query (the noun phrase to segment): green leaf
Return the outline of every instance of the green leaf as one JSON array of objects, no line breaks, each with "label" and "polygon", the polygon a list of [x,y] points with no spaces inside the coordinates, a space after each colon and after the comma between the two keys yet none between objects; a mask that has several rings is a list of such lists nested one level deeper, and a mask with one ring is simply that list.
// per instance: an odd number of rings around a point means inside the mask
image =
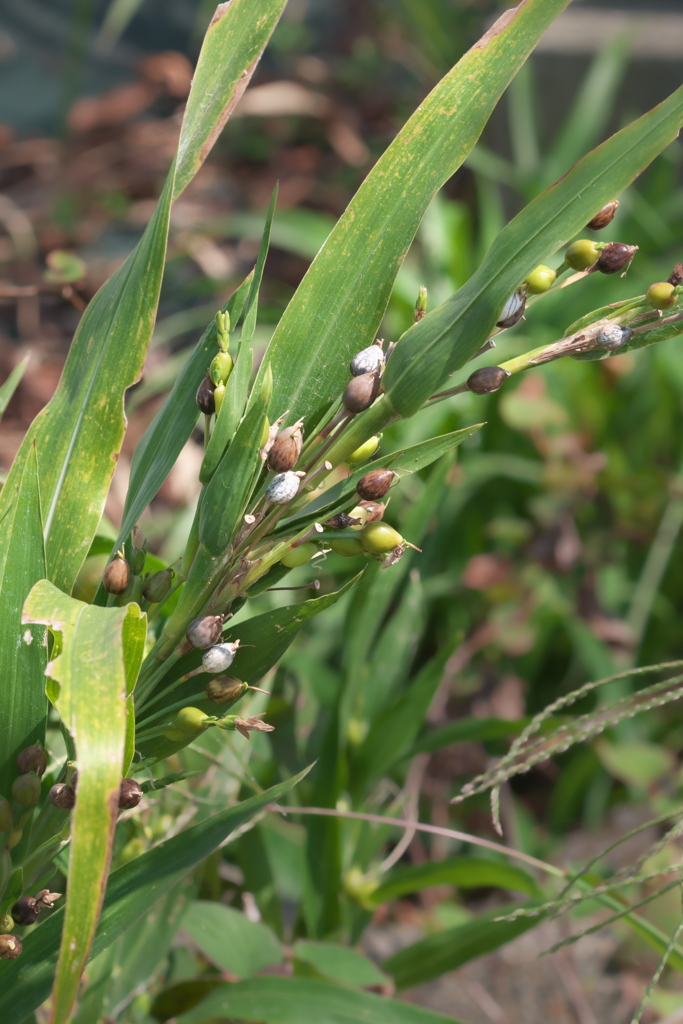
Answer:
[{"label": "green leaf", "polygon": [[203,163],[252,77],[260,56],[286,5],[286,0],[260,0],[257,17],[251,0],[233,0],[228,4],[219,4],[205,36],[197,66],[194,71],[192,89],[188,99],[179,142],[174,200],[185,189]]},{"label": "green leaf", "polygon": [[533,878],[521,869],[503,862],[473,857],[460,856],[440,861],[416,865],[392,872],[369,897],[376,905],[435,886],[448,885],[464,888],[494,887],[523,893],[532,896],[540,896],[539,887]]},{"label": "green leaf", "polygon": [[[276,802],[308,773],[307,769],[298,775],[250,799],[217,814],[165,841],[111,874],[107,888],[98,929],[92,946],[91,957],[97,956],[138,920],[191,869],[224,842],[235,829],[270,802]],[[63,910],[56,910],[46,921],[24,938],[22,956],[15,961],[0,961],[0,1018],[4,1024],[19,1024],[48,997],[55,970],[60,933],[63,921]]]},{"label": "green leaf", "polygon": [[[171,391],[137,446],[131,463],[131,473],[121,529],[115,543],[109,547],[109,551],[118,550],[145,509],[157,493],[177,459],[179,454],[197,423],[198,413],[195,397],[197,388],[217,349],[216,322],[212,320],[177,378]],[[241,314],[250,284],[251,274],[233,294],[222,310],[229,313],[232,322],[236,322]],[[106,600],[106,592],[101,588],[102,595]]]},{"label": "green leaf", "polygon": [[0,419],[5,411],[24,374],[30,359],[30,354],[22,359],[13,369],[7,378],[0,387]]},{"label": "green leaf", "polygon": [[193,1009],[178,1018],[178,1024],[199,1024],[210,1019],[220,1019],[258,1021],[264,1024],[380,1024],[458,1024],[453,1020],[409,1004],[387,999],[368,993],[354,991],[313,979],[265,977],[227,985],[215,990]]},{"label": "green leaf", "polygon": [[537,925],[543,914],[533,917],[520,917],[513,921],[497,921],[493,919],[513,912],[518,906],[508,905],[482,915],[467,923],[430,936],[398,952],[383,964],[384,969],[393,975],[398,989],[409,988],[435,978],[493,950],[498,948]]},{"label": "green leaf", "polygon": [[390,983],[390,979],[366,957],[352,949],[331,943],[299,940],[292,949],[295,960],[311,967],[323,978],[353,988],[361,988],[373,986],[385,986]]},{"label": "green leaf", "polygon": [[592,744],[604,768],[615,778],[639,789],[648,791],[651,786],[672,773],[675,768],[675,758],[671,750],[660,745],[641,741],[623,741],[612,743],[602,737]]},{"label": "green leaf", "polygon": [[78,881],[69,885],[60,954],[54,988],[53,1021],[57,1024],[67,1020],[76,997],[81,974],[88,958],[104,893],[118,808],[118,795],[123,766],[126,719],[125,696],[132,689],[142,657],[146,622],[136,604],[107,609],[86,605],[67,596],[46,580],[35,584],[24,606],[24,620],[48,625],[52,632],[61,634],[61,652],[47,668],[54,689],[53,702],[75,744],[79,768],[77,804],[72,814],[69,877]]},{"label": "green leaf", "polygon": [[21,477],[16,476],[4,486],[6,505],[5,519],[0,524],[0,639],[0,718],[3,730],[3,740],[0,749],[0,795],[9,798],[11,785],[17,774],[16,757],[20,751],[35,741],[44,742],[47,706],[44,673],[47,657],[43,628],[22,628],[21,614],[25,596],[35,580],[45,575],[45,563],[39,490],[35,449],[31,448]]},{"label": "green leaf", "polygon": [[279,413],[288,408],[293,420],[306,415],[308,431],[317,423],[331,401],[340,396],[348,380],[348,361],[354,353],[371,343],[384,315],[395,277],[427,207],[443,184],[454,174],[476,142],[502,92],[555,17],[567,6],[568,0],[531,0],[507,13],[470,49],[424,100],[371,171],[323,246],[281,319],[268,349],[275,382],[272,407]]},{"label": "green leaf", "polygon": [[284,958],[282,947],[271,930],[264,925],[249,920],[243,912],[216,902],[197,900],[189,905],[183,917],[182,926],[209,961],[219,968],[241,978],[250,977],[262,969],[281,963]]},{"label": "green leaf", "polygon": [[[676,136],[683,119],[683,91],[683,86],[662,103],[617,133],[571,168],[565,176],[535,199],[508,224],[495,240],[478,271],[454,296],[427,315],[404,335],[388,363],[382,382],[386,393],[377,405],[385,402],[385,410],[370,410],[374,430],[377,417],[388,413],[410,416],[462,366],[483,343],[494,325],[504,304],[534,266],[547,259],[569,240],[602,206],[625,188]],[[344,442],[351,445],[356,439],[350,436]]]}]

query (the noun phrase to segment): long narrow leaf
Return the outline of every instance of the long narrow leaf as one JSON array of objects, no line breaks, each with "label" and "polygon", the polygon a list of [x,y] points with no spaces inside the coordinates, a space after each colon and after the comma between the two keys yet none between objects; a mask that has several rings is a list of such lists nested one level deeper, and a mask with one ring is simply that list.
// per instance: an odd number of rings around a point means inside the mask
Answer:
[{"label": "long narrow leaf", "polygon": [[[119,786],[122,774],[126,725],[126,695],[135,679],[142,657],[146,625],[136,604],[107,609],[90,606],[69,597],[46,580],[35,585],[24,607],[24,621],[43,624],[61,635],[61,653],[47,667],[53,702],[75,743],[79,769],[76,807],[72,816],[68,896],[55,984],[51,1022],[59,1024],[67,1020],[77,993],[80,977],[88,958],[104,894],[118,807]],[[124,633],[128,652],[124,654]]]},{"label": "long narrow leaf", "polygon": [[[261,794],[215,815],[166,841],[111,874],[98,927],[91,951],[92,958],[104,950],[138,920],[190,870],[226,840],[232,832],[270,802],[276,801],[307,774],[308,769],[296,776],[267,790]],[[0,1020],[5,1024],[19,1024],[46,999],[49,994],[55,969],[64,914],[60,909],[24,939],[22,956],[16,960],[0,962]]]}]

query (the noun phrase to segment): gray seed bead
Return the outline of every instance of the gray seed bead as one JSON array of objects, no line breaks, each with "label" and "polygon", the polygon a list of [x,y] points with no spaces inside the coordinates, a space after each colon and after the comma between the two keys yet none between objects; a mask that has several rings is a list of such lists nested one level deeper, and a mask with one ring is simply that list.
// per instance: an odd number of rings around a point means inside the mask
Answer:
[{"label": "gray seed bead", "polygon": [[285,504],[292,500],[298,494],[300,483],[300,477],[292,470],[277,474],[268,485],[266,492],[266,497],[271,503],[280,505]]},{"label": "gray seed bead", "polygon": [[628,327],[613,324],[605,327],[598,334],[596,340],[599,345],[604,348],[610,350],[614,350],[621,347],[629,341],[632,335],[632,330]]},{"label": "gray seed bead", "polygon": [[202,657],[202,665],[205,671],[213,673],[218,673],[223,671],[231,665],[235,657],[234,645],[226,643],[217,645],[205,651]]},{"label": "gray seed bead", "polygon": [[518,288],[508,300],[502,310],[496,325],[502,327],[511,327],[521,319],[523,315],[526,303],[526,296],[522,290]]},{"label": "gray seed bead", "polygon": [[384,358],[383,352],[380,346],[374,344],[357,353],[350,362],[350,371],[353,376],[359,376],[363,374],[372,372],[382,367]]}]

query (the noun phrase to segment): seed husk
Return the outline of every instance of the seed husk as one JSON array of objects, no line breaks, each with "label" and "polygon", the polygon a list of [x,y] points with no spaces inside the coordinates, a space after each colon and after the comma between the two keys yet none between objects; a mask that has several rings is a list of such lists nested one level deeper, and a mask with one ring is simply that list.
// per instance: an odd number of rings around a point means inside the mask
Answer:
[{"label": "seed husk", "polygon": [[286,472],[294,469],[301,453],[303,439],[300,423],[295,426],[287,428],[279,433],[268,453],[267,460],[269,468],[278,473]]},{"label": "seed husk", "polygon": [[294,471],[287,471],[278,474],[272,479],[266,490],[266,496],[267,500],[274,504],[286,504],[292,500],[298,493],[300,485],[300,477]]},{"label": "seed husk", "polygon": [[479,368],[471,374],[466,383],[469,390],[478,395],[484,395],[492,393],[498,390],[510,375],[510,372],[498,366],[488,366]]},{"label": "seed husk", "polygon": [[215,401],[214,394],[216,386],[210,378],[206,375],[201,382],[196,393],[196,403],[200,411],[206,415],[212,415],[215,411]]},{"label": "seed husk", "polygon": [[374,344],[358,352],[353,358],[350,363],[350,371],[353,376],[358,376],[380,370],[383,365],[384,357],[381,342],[375,342]]},{"label": "seed husk", "polygon": [[496,326],[503,328],[508,328],[513,326],[523,317],[526,303],[526,295],[522,289],[518,289],[508,300],[502,310]]},{"label": "seed husk", "polygon": [[119,809],[131,809],[137,806],[142,799],[143,793],[141,786],[135,779],[128,778],[122,780],[119,790],[119,796],[118,803]]},{"label": "seed husk", "polygon": [[345,389],[342,399],[343,406],[349,413],[356,414],[364,411],[372,405],[379,392],[380,384],[380,375],[378,370],[353,377]]},{"label": "seed husk", "polygon": [[22,926],[27,926],[33,924],[37,920],[39,912],[41,908],[36,902],[36,900],[30,897],[22,897],[14,903],[11,909],[11,914],[16,924]]},{"label": "seed husk", "polygon": [[605,205],[587,224],[586,228],[592,230],[600,230],[609,225],[613,219],[617,209],[620,205],[618,200],[614,199]]},{"label": "seed husk", "polygon": [[191,646],[197,649],[205,649],[214,645],[221,635],[224,619],[224,615],[204,615],[196,618],[190,622],[186,632],[186,637]]},{"label": "seed husk", "polygon": [[225,671],[233,662],[240,643],[239,640],[232,643],[224,643],[216,645],[205,651],[202,657],[202,666],[205,672],[217,673]]},{"label": "seed husk", "polygon": [[103,586],[109,593],[117,595],[123,594],[127,589],[130,581],[131,573],[129,563],[123,558],[117,556],[107,567],[103,576]]},{"label": "seed husk", "polygon": [[365,523],[379,521],[383,519],[384,513],[387,507],[385,503],[370,501],[362,501],[360,504],[361,509],[366,513],[365,518]]},{"label": "seed husk", "polygon": [[632,246],[621,243],[610,243],[602,249],[593,269],[604,274],[613,274],[625,270],[631,262],[639,246]]},{"label": "seed husk", "polygon": [[53,806],[63,810],[71,810],[75,805],[75,792],[71,785],[63,783],[58,783],[51,788],[49,792],[49,799]]},{"label": "seed husk", "polygon": [[18,771],[22,774],[30,772],[35,772],[40,776],[44,775],[47,765],[47,756],[44,747],[39,743],[35,743],[24,749],[18,754],[16,760]]},{"label": "seed husk", "polygon": [[676,286],[683,283],[683,262],[676,264],[666,282]]},{"label": "seed husk", "polygon": [[22,953],[22,944],[20,939],[16,936],[12,934],[4,934],[0,936],[0,958],[5,959],[15,959]]},{"label": "seed husk", "polygon": [[362,525],[361,520],[353,517],[353,516],[346,513],[340,513],[323,522],[323,526],[336,530],[341,530],[350,528],[359,524]]},{"label": "seed husk", "polygon": [[210,679],[206,686],[205,691],[208,699],[215,703],[220,704],[232,703],[246,692],[248,685],[235,677],[227,675],[217,675]]},{"label": "seed husk", "polygon": [[363,476],[358,482],[356,486],[357,492],[361,499],[371,501],[375,501],[384,497],[387,493],[392,483],[394,478],[397,474],[391,469],[382,468],[371,471]]},{"label": "seed husk", "polygon": [[632,336],[633,332],[631,328],[615,324],[604,326],[597,336],[596,340],[601,347],[610,350],[615,350],[627,343]]}]

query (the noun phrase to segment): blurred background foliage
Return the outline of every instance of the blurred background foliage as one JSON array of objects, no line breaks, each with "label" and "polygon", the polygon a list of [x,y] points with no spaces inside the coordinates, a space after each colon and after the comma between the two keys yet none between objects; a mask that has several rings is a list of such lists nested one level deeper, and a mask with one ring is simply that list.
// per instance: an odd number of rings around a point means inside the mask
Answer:
[{"label": "blurred background foliage", "polygon": [[[385,431],[385,452],[480,421],[487,424],[459,449],[458,456],[401,482],[386,517],[424,551],[373,577],[308,626],[267,682],[273,736],[255,735],[248,762],[241,746],[207,735],[171,767],[206,772],[201,781],[162,791],[145,818],[129,818],[118,831],[117,859],[123,861],[232,796],[248,794],[321,759],[297,793],[303,804],[387,813],[492,836],[485,797],[449,806],[460,785],[502,753],[523,719],[588,679],[682,657],[683,364],[679,339],[597,363],[565,360],[514,378],[495,396],[459,395]],[[174,148],[194,58],[213,5],[205,0],[28,0],[15,4],[0,4],[0,368],[4,377],[30,348],[32,362],[2,424],[0,460],[6,470],[28,423],[52,394],[81,308],[140,237]],[[130,427],[106,512],[111,523],[119,521],[131,451],[161,402],[194,340],[255,258],[272,183],[281,183],[256,337],[261,349],[323,239],[371,165],[430,87],[476,39],[501,6],[489,0],[292,0],[245,97],[203,170],[175,207],[159,320],[143,380],[127,395]],[[469,160],[432,204],[398,279],[382,334],[393,340],[409,326],[419,285],[428,287],[430,308],[464,284],[507,219],[605,136],[657,102],[679,83],[681,62],[666,48],[683,26],[677,3],[646,8],[662,44],[628,18],[638,4],[572,7],[513,83]],[[364,823],[270,816],[205,865],[196,882],[196,896],[237,906],[290,942],[299,934],[356,941],[372,916],[371,888],[398,860],[403,867],[451,858],[462,849],[453,840],[417,834],[384,863],[390,832]],[[674,811],[681,801],[683,717],[675,704],[636,719],[521,776],[503,794],[506,841],[537,857],[579,860],[654,814]],[[641,247],[626,278],[597,275],[529,306],[527,318],[499,340],[500,360],[560,337],[567,325],[592,308],[645,291],[683,257],[682,150],[676,142],[624,194],[614,223],[598,237]],[[193,512],[202,447],[197,431],[141,526],[161,564],[177,559]],[[476,909],[496,905],[489,889],[439,888],[400,896],[375,914],[375,922],[435,932],[461,924]],[[226,969],[188,918],[193,945],[156,957],[167,987]],[[356,563],[331,554],[316,571],[325,591],[335,590],[359,569]],[[625,974],[647,955],[621,932],[615,946]],[[664,928],[676,920],[675,893],[645,909]],[[79,585],[87,596],[102,570],[101,560],[90,558]],[[149,995],[128,1007],[122,1020],[148,1019]],[[257,598],[258,612],[293,600],[273,591]],[[109,1012],[130,1002],[130,987],[107,997]],[[297,569],[292,584],[310,582],[311,568]],[[56,255],[65,250],[80,257],[75,266]],[[609,697],[629,692],[630,683],[618,683]]]}]

